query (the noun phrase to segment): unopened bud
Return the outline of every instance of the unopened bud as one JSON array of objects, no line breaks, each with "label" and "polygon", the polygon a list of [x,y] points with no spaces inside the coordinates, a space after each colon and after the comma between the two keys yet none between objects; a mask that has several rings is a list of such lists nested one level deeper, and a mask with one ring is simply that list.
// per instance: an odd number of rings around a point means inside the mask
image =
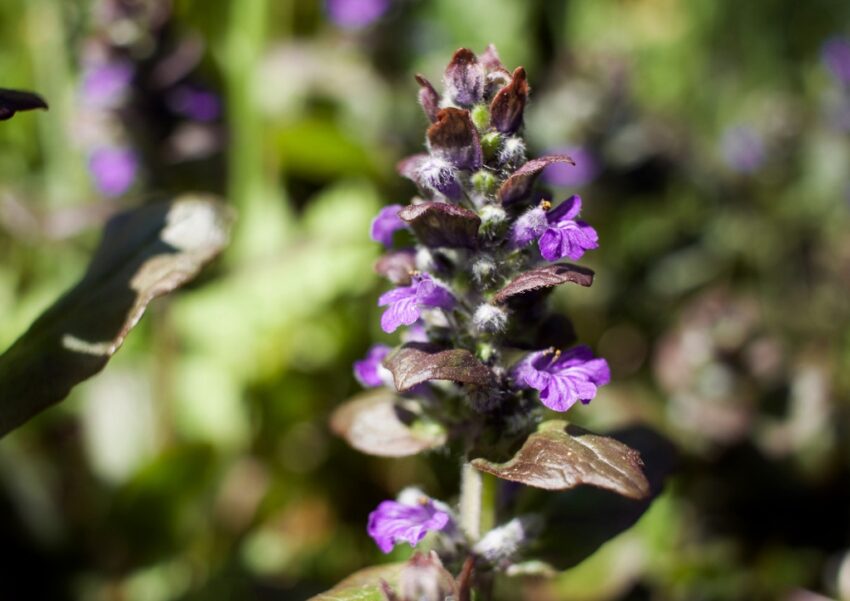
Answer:
[{"label": "unopened bud", "polygon": [[474,548],[475,553],[494,565],[515,560],[520,552],[536,535],[540,527],[540,519],[534,516],[522,516],[513,519],[506,523],[491,530],[481,538]]},{"label": "unopened bud", "polygon": [[497,181],[493,173],[485,169],[480,169],[472,175],[470,180],[475,189],[482,194],[491,194],[495,189]]},{"label": "unopened bud", "polygon": [[509,164],[517,164],[525,162],[526,154],[526,146],[524,141],[518,137],[508,137],[504,142],[498,154],[499,162],[504,165]]},{"label": "unopened bud", "polygon": [[399,596],[402,601],[440,601],[453,600],[458,598],[457,586],[453,577],[444,567],[437,554],[432,551],[428,555],[417,553],[404,566],[399,577]]},{"label": "unopened bud", "polygon": [[494,333],[502,332],[506,328],[508,320],[508,316],[505,310],[494,305],[488,304],[482,304],[476,310],[473,317],[473,322],[477,330],[481,332]]},{"label": "unopened bud", "polygon": [[490,131],[481,136],[480,141],[485,160],[489,160],[496,156],[501,147],[503,139],[502,135],[498,132],[494,131]]}]

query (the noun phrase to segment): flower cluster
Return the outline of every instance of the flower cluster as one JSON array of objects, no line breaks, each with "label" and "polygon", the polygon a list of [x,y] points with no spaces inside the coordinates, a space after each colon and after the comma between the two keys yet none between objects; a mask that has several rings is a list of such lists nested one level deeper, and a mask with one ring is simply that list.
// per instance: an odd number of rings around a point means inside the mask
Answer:
[{"label": "flower cluster", "polygon": [[[564,283],[592,284],[592,271],[563,260],[577,261],[600,244],[598,233],[580,217],[583,199],[574,195],[557,204],[535,190],[535,182],[548,165],[574,166],[567,155],[551,155],[529,160],[521,133],[529,89],[524,68],[505,69],[492,45],[480,57],[465,48],[457,51],[443,74],[443,93],[419,74],[419,100],[428,122],[424,152],[402,160],[397,169],[417,186],[419,192],[408,205],[394,204],[382,208],[372,223],[371,238],[387,249],[375,268],[396,286],[379,297],[382,329],[389,334],[401,329],[403,345],[395,349],[377,344],[353,367],[357,380],[372,391],[338,411],[334,426],[358,449],[393,457],[457,441],[469,460],[471,450],[486,454],[487,445],[516,446],[538,427],[547,408],[562,413],[577,403],[589,403],[610,379],[609,365],[586,346],[574,346],[573,328],[563,316],[548,315],[545,300],[554,287]],[[483,537],[467,532],[458,539],[457,521],[449,506],[421,494],[416,498],[382,502],[369,518],[368,531],[383,552],[390,552],[397,543],[419,544],[428,532],[436,533],[438,545],[460,546],[495,566],[522,549],[532,529],[527,520],[515,517]],[[387,432],[382,444],[358,438],[363,431],[374,437],[383,427]],[[391,401],[386,410],[380,395],[382,389]],[[411,422],[428,425],[420,430],[411,427]],[[414,247],[402,245],[413,236]],[[422,432],[441,432],[428,438]]]}]

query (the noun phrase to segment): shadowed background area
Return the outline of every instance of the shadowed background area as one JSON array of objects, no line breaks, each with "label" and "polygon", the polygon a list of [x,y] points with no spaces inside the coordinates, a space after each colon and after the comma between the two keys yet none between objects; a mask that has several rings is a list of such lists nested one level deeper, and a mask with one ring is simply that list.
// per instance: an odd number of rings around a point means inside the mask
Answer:
[{"label": "shadowed background area", "polygon": [[[573,408],[565,417],[590,430],[636,432],[635,423],[652,427],[677,445],[678,472],[645,515],[588,559],[550,581],[505,582],[501,598],[549,600],[794,601],[850,600],[850,84],[850,4],[826,0],[564,0],[0,0],[0,88],[36,90],[51,110],[20,113],[0,126],[0,349],[6,350],[53,301],[82,277],[108,214],[190,191],[221,195],[240,213],[227,253],[181,293],[157,301],[104,371],[72,392],[69,398],[0,441],[1,598],[153,601],[306,598],[383,557],[365,531],[366,515],[381,501],[414,482],[439,499],[456,496],[456,464],[437,453],[397,461],[361,455],[331,434],[330,411],[359,390],[350,368],[382,334],[376,298],[387,287],[371,270],[380,248],[368,239],[369,223],[382,205],[407,202],[415,189],[393,169],[399,159],[422,149],[426,119],[416,101],[415,72],[436,82],[453,51],[464,45],[479,53],[492,41],[508,68],[525,65],[532,90],[525,123],[530,156],[566,152],[578,165],[552,165],[542,175],[556,201],[578,192],[601,244],[582,261],[596,272],[593,288],[565,287],[551,298],[572,317],[578,336],[610,361],[614,379],[589,406]],[[595,543],[564,523],[565,558]],[[605,510],[605,498],[583,490],[568,502]]]}]

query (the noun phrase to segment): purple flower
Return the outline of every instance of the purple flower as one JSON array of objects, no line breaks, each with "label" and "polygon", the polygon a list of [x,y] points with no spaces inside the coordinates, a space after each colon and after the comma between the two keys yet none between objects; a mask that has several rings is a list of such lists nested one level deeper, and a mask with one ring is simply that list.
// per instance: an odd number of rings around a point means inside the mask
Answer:
[{"label": "purple flower", "polygon": [[129,61],[117,60],[101,64],[91,65],[86,68],[83,78],[81,91],[85,103],[96,108],[115,108],[123,101],[127,93],[134,74],[134,67]]},{"label": "purple flower", "polygon": [[212,92],[192,86],[181,86],[172,91],[169,95],[167,101],[169,108],[176,113],[195,121],[204,122],[210,122],[215,120],[221,115],[221,102],[218,96]]},{"label": "purple flower", "polygon": [[450,309],[454,306],[455,300],[450,291],[442,285],[437,283],[427,273],[413,276],[411,285],[394,289],[383,294],[378,301],[378,306],[388,306],[381,319],[381,328],[389,334],[402,325],[411,325],[419,319],[423,308],[432,307]]},{"label": "purple flower", "polygon": [[582,147],[568,147],[555,149],[545,154],[564,154],[570,156],[575,162],[575,166],[563,163],[558,163],[547,166],[541,174],[541,179],[548,184],[565,187],[580,187],[591,183],[596,177],[600,170],[598,161],[590,151]]},{"label": "purple flower", "polygon": [[105,147],[94,151],[89,160],[89,169],[100,192],[109,197],[116,197],[122,195],[128,190],[135,180],[138,167],[138,160],[136,154],[132,149],[124,147]]},{"label": "purple flower", "polygon": [[511,232],[511,238],[514,245],[518,248],[524,247],[536,240],[545,232],[548,226],[548,222],[546,212],[542,206],[538,206],[530,209],[516,219]]},{"label": "purple flower", "polygon": [[741,173],[752,173],[758,170],[764,162],[765,158],[764,142],[760,134],[751,127],[743,126],[729,127],[723,134],[721,145],[722,154],[725,162],[731,170]]},{"label": "purple flower", "polygon": [[359,29],[369,25],[383,16],[389,8],[390,0],[326,0],[326,10],[329,17],[337,26],[347,29]]},{"label": "purple flower", "polygon": [[843,38],[833,38],[824,43],[821,53],[822,61],[836,80],[843,85],[850,86],[850,40]]},{"label": "purple flower", "polygon": [[370,349],[364,358],[355,362],[353,366],[355,377],[362,386],[367,388],[376,387],[383,385],[384,381],[381,376],[381,370],[385,369],[382,365],[383,360],[391,350],[391,347],[381,344],[375,344]]},{"label": "purple flower", "polygon": [[513,368],[513,376],[520,386],[536,389],[540,392],[540,398],[543,404],[553,410],[561,412],[566,411],[578,401],[587,404],[596,396],[597,388],[610,382],[610,369],[605,359],[594,357],[589,347],[582,345],[564,352],[541,351],[530,354]]},{"label": "purple flower", "polygon": [[398,212],[402,209],[402,205],[394,204],[382,208],[372,222],[370,235],[372,240],[382,243],[386,247],[392,247],[393,235],[396,231],[406,228],[405,222],[398,216]]},{"label": "purple flower", "polygon": [[547,261],[554,261],[564,257],[576,260],[582,257],[585,251],[598,248],[598,234],[590,225],[583,221],[574,219],[580,214],[582,203],[581,199],[578,195],[574,195],[546,214],[548,226],[539,239],[538,243],[541,254]]},{"label": "purple flower", "polygon": [[430,342],[427,332],[424,325],[421,321],[418,321],[411,325],[407,330],[402,333],[401,337],[402,343],[417,342],[425,343]]},{"label": "purple flower", "polygon": [[439,531],[446,527],[451,519],[448,513],[438,510],[431,499],[424,496],[419,504],[409,505],[390,500],[381,502],[375,511],[370,513],[368,520],[367,531],[384,553],[390,553],[397,542],[406,542],[415,547],[429,531]]}]

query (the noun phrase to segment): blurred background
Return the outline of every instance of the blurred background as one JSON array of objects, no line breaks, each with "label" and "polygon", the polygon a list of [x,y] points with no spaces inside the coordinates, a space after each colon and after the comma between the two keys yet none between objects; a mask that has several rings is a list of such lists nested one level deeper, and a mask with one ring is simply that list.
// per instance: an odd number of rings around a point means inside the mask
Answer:
[{"label": "blurred background", "polygon": [[379,247],[368,239],[369,222],[382,204],[406,203],[415,190],[394,172],[394,162],[422,147],[426,121],[416,103],[415,71],[437,81],[454,49],[464,45],[480,53],[492,41],[508,67],[526,66],[533,90],[526,131],[533,155],[565,149],[579,162],[576,169],[543,174],[557,200],[578,191],[602,245],[582,261],[598,272],[593,289],[559,289],[552,301],[573,317],[579,336],[610,361],[615,379],[590,406],[572,410],[570,419],[599,431],[634,422],[648,423],[673,440],[681,452],[678,474],[640,522],[576,568],[546,583],[505,582],[502,599],[567,600],[849,600],[850,589],[850,3],[833,0],[275,0],[0,0],[0,87],[34,89],[50,101],[51,111],[21,114],[0,126],[0,343],[4,349],[82,272],[105,218],[117,210],[196,189],[221,194],[241,213],[232,247],[187,290],[157,302],[104,372],[75,390],[69,399],[0,441],[0,569],[4,599],[165,600],[305,599],[382,556],[364,531],[367,513],[411,482],[442,499],[456,495],[456,465],[445,456],[386,461],[355,453],[327,431],[328,412],[358,389],[350,367],[381,334],[375,298],[386,287],[371,271]]}]

